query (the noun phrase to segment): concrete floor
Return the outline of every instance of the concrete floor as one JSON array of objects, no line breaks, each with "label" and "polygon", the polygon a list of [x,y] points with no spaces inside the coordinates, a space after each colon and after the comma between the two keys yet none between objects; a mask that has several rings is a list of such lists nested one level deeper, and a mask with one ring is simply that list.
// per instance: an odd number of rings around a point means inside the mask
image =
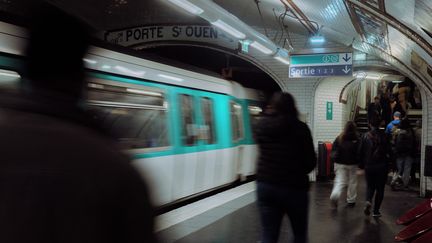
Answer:
[{"label": "concrete floor", "polygon": [[[329,198],[332,186],[332,182],[323,182],[313,183],[310,192],[309,239],[310,243],[358,243],[362,242],[375,243],[394,242],[394,236],[403,228],[394,223],[397,218],[406,211],[425,199],[418,198],[418,191],[392,191],[387,185],[381,212],[383,216],[377,220],[363,215],[364,185],[362,177],[359,182],[359,198],[356,206],[352,208],[346,206],[344,199],[341,199],[337,210],[331,210]],[[256,204],[254,200],[254,191],[250,194],[235,200],[247,202],[247,204],[210,224],[203,223],[208,218],[216,215],[223,208],[216,208],[197,216],[188,222],[177,225],[157,233],[162,243],[174,242],[179,243],[254,243],[260,241],[260,222]],[[285,218],[282,228],[279,242],[290,242],[291,234],[289,223]],[[180,238],[172,237],[175,233],[187,226],[189,231]]]}]

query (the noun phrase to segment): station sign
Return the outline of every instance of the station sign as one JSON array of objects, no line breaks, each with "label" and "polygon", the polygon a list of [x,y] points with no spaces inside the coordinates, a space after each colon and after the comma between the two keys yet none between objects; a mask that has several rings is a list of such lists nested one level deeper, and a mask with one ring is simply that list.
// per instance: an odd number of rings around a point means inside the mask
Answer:
[{"label": "station sign", "polygon": [[221,31],[214,26],[202,25],[157,25],[155,26],[152,25],[148,26],[141,26],[104,32],[103,35],[104,40],[111,43],[128,47],[138,47],[146,44],[163,41],[176,41],[199,42],[206,42],[204,43],[219,45],[231,49],[238,49],[238,40],[235,39],[228,36],[222,31]]},{"label": "station sign", "polygon": [[352,52],[345,52],[343,53],[332,53],[318,54],[296,55],[291,55],[290,58],[289,77],[292,78],[315,77],[336,76],[352,76]]}]

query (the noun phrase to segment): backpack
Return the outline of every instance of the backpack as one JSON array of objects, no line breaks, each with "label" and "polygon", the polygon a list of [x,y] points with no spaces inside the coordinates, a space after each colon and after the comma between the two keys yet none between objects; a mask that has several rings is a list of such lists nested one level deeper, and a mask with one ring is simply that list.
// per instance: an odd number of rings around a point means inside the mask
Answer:
[{"label": "backpack", "polygon": [[374,161],[385,161],[387,156],[385,136],[386,135],[378,133],[374,133],[368,132],[367,135],[372,143],[371,156],[371,160]]},{"label": "backpack", "polygon": [[410,130],[400,129],[395,139],[395,150],[398,154],[405,153],[409,153],[413,151],[414,147],[414,139],[415,139],[412,132]]}]

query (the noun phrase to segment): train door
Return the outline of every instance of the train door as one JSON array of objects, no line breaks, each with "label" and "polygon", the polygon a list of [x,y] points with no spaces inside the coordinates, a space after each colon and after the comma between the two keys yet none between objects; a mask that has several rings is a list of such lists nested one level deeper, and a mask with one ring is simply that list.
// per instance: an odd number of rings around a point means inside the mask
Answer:
[{"label": "train door", "polygon": [[199,165],[198,162],[198,156],[197,154],[199,150],[198,137],[197,114],[197,101],[192,92],[187,92],[178,94],[179,126],[180,138],[178,150],[178,154],[175,160],[174,180],[173,185],[175,198],[179,198],[191,195],[197,192],[196,187],[196,172]]},{"label": "train door", "polygon": [[[230,103],[230,107],[231,127],[232,134],[231,139],[232,137],[233,151],[233,160],[235,164],[237,173],[241,176],[243,175],[244,167],[244,156],[245,149],[243,145],[243,141],[245,137],[244,118],[242,105],[238,102],[233,99]],[[243,179],[245,178],[240,178]]]},{"label": "train door", "polygon": [[196,187],[199,191],[207,190],[215,187],[220,184],[220,178],[224,176],[220,173],[225,173],[221,169],[221,164],[216,160],[223,159],[221,151],[216,149],[217,144],[214,109],[215,103],[213,98],[206,96],[198,97],[198,132],[198,164],[196,178],[197,178]]}]

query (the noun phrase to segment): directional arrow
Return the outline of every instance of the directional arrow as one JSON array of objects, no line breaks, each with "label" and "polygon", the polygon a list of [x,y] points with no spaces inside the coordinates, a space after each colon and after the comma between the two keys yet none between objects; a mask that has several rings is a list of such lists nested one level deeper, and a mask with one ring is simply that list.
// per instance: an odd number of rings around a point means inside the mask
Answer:
[{"label": "directional arrow", "polygon": [[341,58],[347,62],[352,58],[348,56],[348,53],[345,53],[345,57],[343,57]]},{"label": "directional arrow", "polygon": [[349,69],[348,66],[345,66],[345,68],[341,70],[346,74],[351,71],[350,67]]}]

